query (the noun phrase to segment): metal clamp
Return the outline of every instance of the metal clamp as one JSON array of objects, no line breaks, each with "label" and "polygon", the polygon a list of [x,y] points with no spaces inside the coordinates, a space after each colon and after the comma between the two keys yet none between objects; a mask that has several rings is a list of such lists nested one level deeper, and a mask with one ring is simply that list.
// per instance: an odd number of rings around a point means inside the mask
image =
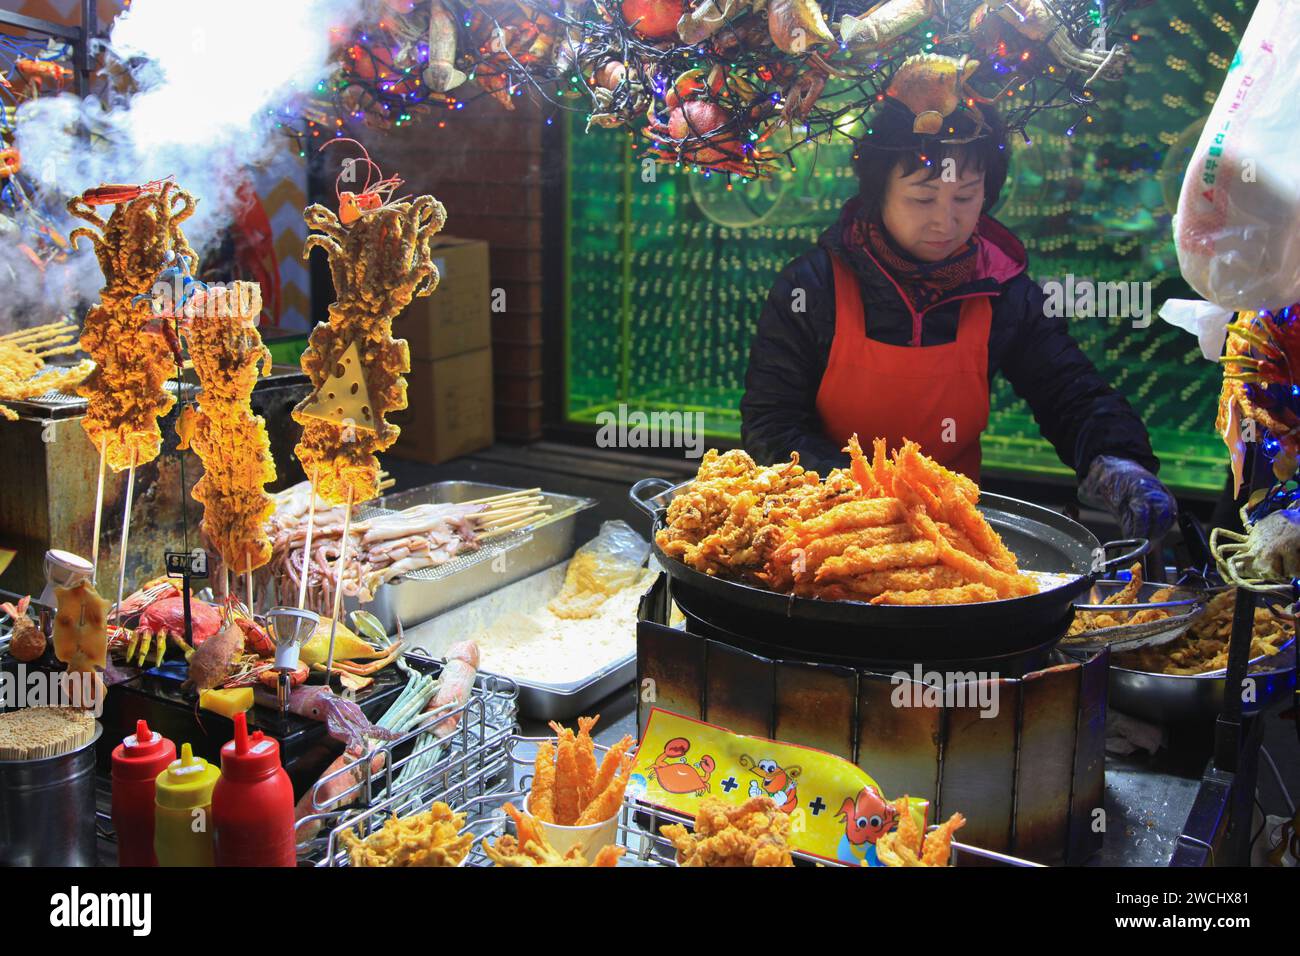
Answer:
[{"label": "metal clamp", "polygon": [[[639,480],[629,488],[629,498],[634,505],[652,519],[657,520],[660,514],[667,507],[654,504],[654,499],[675,487],[674,483],[666,479],[652,477]],[[651,489],[655,489],[649,494],[645,493]]]}]

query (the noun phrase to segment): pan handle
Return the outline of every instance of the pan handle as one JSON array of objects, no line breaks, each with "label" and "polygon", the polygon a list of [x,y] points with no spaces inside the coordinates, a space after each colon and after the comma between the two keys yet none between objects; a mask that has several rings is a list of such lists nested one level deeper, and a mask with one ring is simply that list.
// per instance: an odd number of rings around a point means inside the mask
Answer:
[{"label": "pan handle", "polygon": [[663,508],[652,504],[652,499],[675,486],[672,482],[662,478],[651,477],[639,480],[630,487],[629,498],[634,505],[652,519],[656,519]]},{"label": "pan handle", "polygon": [[1148,552],[1150,548],[1150,543],[1149,539],[1137,537],[1128,539],[1121,539],[1104,543],[1100,549],[1104,555],[1117,548],[1132,548],[1113,558],[1105,558],[1099,569],[1094,569],[1094,573],[1108,573],[1125,565]]}]

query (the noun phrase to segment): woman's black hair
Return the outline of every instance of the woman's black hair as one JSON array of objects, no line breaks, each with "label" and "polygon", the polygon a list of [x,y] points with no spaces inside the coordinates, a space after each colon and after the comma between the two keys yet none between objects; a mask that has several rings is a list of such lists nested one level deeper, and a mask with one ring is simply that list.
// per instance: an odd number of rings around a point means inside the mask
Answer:
[{"label": "woman's black hair", "polygon": [[[857,141],[853,166],[859,181],[859,195],[864,215],[878,219],[891,173],[897,165],[904,177],[927,165],[931,172],[926,181],[939,177],[944,168],[943,159],[955,159],[959,176],[968,171],[984,172],[984,200],[981,212],[987,212],[996,204],[1007,175],[1009,156],[1006,127],[994,106],[976,102],[971,109],[980,111],[977,117],[968,109],[961,109],[947,117],[940,135],[922,136],[912,131],[913,115],[909,109],[887,97],[868,119],[868,132]],[[981,115],[984,126],[983,135],[964,143],[943,143],[942,138],[959,139],[979,131]]]}]

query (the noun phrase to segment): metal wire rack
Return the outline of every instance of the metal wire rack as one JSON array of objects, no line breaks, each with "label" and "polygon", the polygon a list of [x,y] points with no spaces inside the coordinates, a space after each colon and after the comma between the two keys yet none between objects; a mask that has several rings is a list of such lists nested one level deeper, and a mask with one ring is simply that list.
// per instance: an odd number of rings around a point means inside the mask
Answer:
[{"label": "metal wire rack", "polygon": [[321,777],[308,792],[313,813],[296,822],[299,834],[320,828],[324,835],[299,846],[299,859],[321,866],[347,865],[346,853],[341,853],[339,835],[347,829],[365,836],[391,817],[421,812],[439,800],[455,807],[508,786],[509,780],[505,743],[516,732],[518,687],[508,678],[480,674],[468,700],[462,705],[450,705],[430,712],[418,726],[375,749],[368,756]]},{"label": "metal wire rack", "polygon": [[[500,761],[491,761],[503,771],[496,784],[476,794],[471,780],[448,789],[441,798],[455,811],[465,813],[466,820],[462,833],[473,833],[475,840],[462,866],[482,867],[493,865],[482,847],[485,838],[494,840],[506,832],[510,823],[503,807],[509,801],[521,807],[531,784],[533,759],[537,745],[548,739],[510,735],[500,743]],[[626,849],[619,866],[677,867],[676,848],[660,832],[661,827],[672,824],[694,826],[691,818],[643,802],[630,793],[619,811],[616,842]],[[952,865],[973,864],[1036,867],[1040,864],[954,842],[952,846]],[[796,850],[792,855],[797,865],[843,867],[849,864],[825,860]],[[377,829],[389,812],[376,806],[367,816],[368,829],[357,831],[362,835]],[[432,802],[408,801],[402,806],[391,808],[398,816],[424,811]],[[338,855],[332,840],[331,849],[335,865],[347,865],[346,855]],[[337,828],[334,833],[363,822],[360,815]],[[610,748],[597,744],[595,749],[599,756]]]}]

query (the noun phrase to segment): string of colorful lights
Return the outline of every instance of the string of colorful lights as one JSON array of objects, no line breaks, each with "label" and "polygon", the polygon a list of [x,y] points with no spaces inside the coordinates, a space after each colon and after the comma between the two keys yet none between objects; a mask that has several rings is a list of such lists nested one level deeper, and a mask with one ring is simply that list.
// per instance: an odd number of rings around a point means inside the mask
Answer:
[{"label": "string of colorful lights", "polygon": [[308,96],[278,109],[275,121],[306,149],[322,137],[351,135],[357,124],[388,130],[488,96],[509,110],[526,92],[554,109],[585,113],[588,127],[621,128],[650,140],[646,151],[658,161],[751,179],[766,177],[775,162],[791,163],[802,145],[851,135],[845,131],[885,94],[903,60],[918,55],[966,58],[973,64],[963,87],[970,96],[997,102],[1010,128],[1022,131],[1034,115],[1050,110],[1070,115],[1069,134],[1091,119],[1101,86],[1120,75],[1128,54],[1119,26],[1128,0],[886,0],[698,0],[691,6],[668,0],[391,0],[377,21],[335,34],[335,72]]}]

